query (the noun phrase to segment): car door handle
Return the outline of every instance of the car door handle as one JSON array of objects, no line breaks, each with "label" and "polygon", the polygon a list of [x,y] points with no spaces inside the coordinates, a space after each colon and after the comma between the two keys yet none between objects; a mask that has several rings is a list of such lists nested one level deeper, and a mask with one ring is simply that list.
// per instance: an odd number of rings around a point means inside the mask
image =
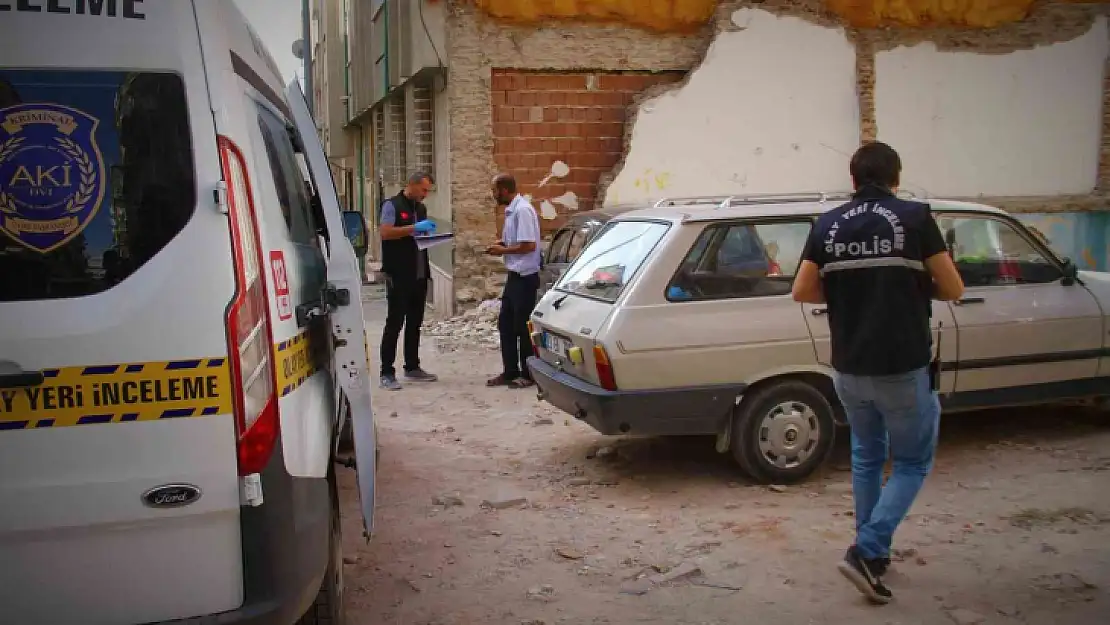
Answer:
[{"label": "car door handle", "polygon": [[965,298],[962,298],[954,302],[956,306],[963,306],[973,304],[981,304],[985,303],[985,299],[982,297],[969,297]]},{"label": "car door handle", "polygon": [[809,311],[812,316],[824,316],[827,312],[827,308],[814,308]]}]

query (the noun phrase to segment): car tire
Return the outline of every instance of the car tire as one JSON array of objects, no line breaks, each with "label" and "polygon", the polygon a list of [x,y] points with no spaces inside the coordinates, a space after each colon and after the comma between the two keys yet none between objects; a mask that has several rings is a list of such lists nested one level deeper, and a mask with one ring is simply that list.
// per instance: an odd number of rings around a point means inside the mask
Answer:
[{"label": "car tire", "polygon": [[329,561],[321,587],[311,608],[302,616],[297,625],[346,625],[344,572],[343,567],[340,503],[334,471],[329,471],[328,480],[331,502],[331,528],[329,538]]},{"label": "car tire", "polygon": [[813,385],[801,380],[786,380],[772,383],[744,397],[735,413],[732,431],[731,452],[741,468],[760,484],[785,484],[799,482],[810,476],[824,461],[832,450],[835,437],[834,409],[828,397]]}]

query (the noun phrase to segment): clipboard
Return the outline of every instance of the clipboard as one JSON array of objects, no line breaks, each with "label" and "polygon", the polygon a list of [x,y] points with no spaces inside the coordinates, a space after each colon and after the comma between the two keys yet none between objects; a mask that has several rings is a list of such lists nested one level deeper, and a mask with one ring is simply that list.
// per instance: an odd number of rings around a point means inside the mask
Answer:
[{"label": "clipboard", "polygon": [[414,237],[418,245],[418,249],[422,251],[448,242],[453,241],[454,236],[453,233],[442,233],[440,234],[436,234],[417,236]]}]

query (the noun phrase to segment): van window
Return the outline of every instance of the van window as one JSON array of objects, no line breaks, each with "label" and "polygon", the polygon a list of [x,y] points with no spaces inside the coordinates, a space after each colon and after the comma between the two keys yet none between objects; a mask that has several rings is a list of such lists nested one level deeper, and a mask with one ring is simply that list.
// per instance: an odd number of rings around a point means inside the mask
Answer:
[{"label": "van window", "polygon": [[555,288],[559,290],[611,302],[615,301],[671,226],[663,223],[636,221],[614,221],[606,224],[576,261],[569,267]]},{"label": "van window", "polygon": [[790,293],[793,279],[799,265],[801,253],[811,228],[810,221],[798,222],[726,224],[712,225],[705,228],[683,261],[667,289],[666,297],[672,301],[684,301],[785,295]]},{"label": "van window", "polygon": [[193,154],[184,84],[178,74],[105,71],[27,70],[0,69],[0,301],[44,300],[85,296],[104,291],[123,281],[158,254],[189,223],[196,206]]},{"label": "van window", "polygon": [[553,239],[551,244],[548,249],[547,262],[553,264],[559,264],[568,262],[567,251],[570,240],[573,230],[569,228],[565,228],[557,232]]},{"label": "van window", "polygon": [[293,242],[316,246],[318,242],[315,224],[312,217],[308,185],[300,165],[286,125],[278,116],[259,103],[258,108],[259,125],[278,196],[279,203]]},{"label": "van window", "polygon": [[586,226],[575,231],[567,249],[567,255],[568,261],[572,262],[580,255],[586,244],[591,232],[590,228]]}]

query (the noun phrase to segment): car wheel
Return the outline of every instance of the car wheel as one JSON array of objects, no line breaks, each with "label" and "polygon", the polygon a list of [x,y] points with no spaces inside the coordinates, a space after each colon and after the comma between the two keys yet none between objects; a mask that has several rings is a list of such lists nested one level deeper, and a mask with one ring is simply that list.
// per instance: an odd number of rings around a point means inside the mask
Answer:
[{"label": "car wheel", "polygon": [[760,483],[790,483],[804,480],[819,467],[831,451],[835,436],[834,410],[828,398],[818,389],[804,381],[788,380],[771,384],[744,398],[735,414],[731,446],[733,455],[743,470]]},{"label": "car wheel", "polygon": [[329,487],[331,491],[331,529],[329,539],[329,563],[317,597],[312,606],[301,618],[297,625],[346,625],[345,599],[340,504],[334,471],[330,471],[328,477]]}]

